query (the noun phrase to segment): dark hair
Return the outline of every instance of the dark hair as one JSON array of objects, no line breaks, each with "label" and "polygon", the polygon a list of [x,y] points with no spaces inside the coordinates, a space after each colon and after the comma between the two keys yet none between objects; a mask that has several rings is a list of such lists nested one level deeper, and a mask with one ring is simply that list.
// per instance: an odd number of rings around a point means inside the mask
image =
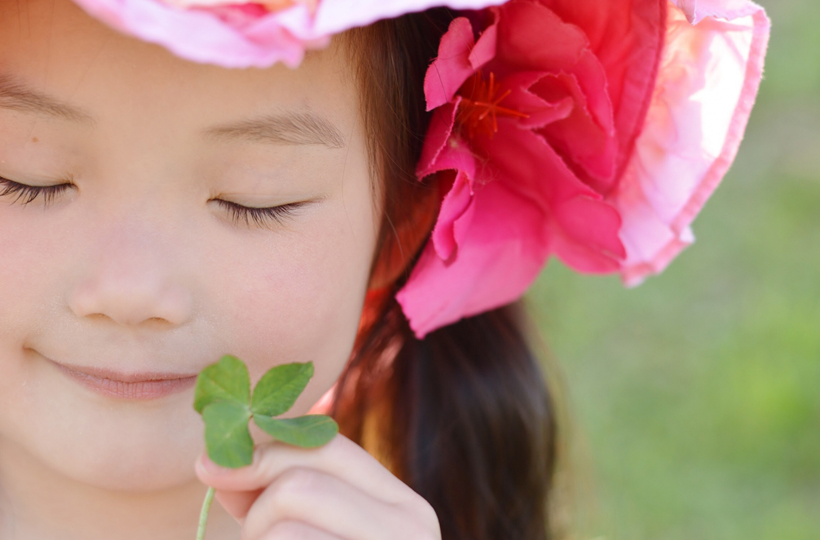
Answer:
[{"label": "dark hair", "polygon": [[516,304],[464,319],[417,340],[393,295],[404,283],[434,223],[442,195],[453,180],[447,173],[419,181],[414,173],[429,120],[423,93],[423,77],[454,14],[447,9],[439,9],[379,22],[345,35],[357,70],[370,154],[383,208],[381,229],[368,297],[353,355],[338,383],[332,412],[345,435],[363,445],[432,505],[438,515],[444,540],[544,540],[551,538],[549,508],[556,461],[557,429],[553,403],[536,356],[527,342],[528,326],[523,309]]}]

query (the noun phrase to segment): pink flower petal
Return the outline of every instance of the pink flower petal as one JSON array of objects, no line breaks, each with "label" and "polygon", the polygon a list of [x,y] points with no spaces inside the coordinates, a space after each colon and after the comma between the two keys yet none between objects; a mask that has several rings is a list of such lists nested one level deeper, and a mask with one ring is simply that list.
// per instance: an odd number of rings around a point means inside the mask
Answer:
[{"label": "pink flower petal", "polygon": [[617,271],[626,253],[619,237],[621,220],[617,210],[597,193],[581,182],[546,141],[528,130],[516,128],[514,122],[499,122],[499,131],[492,139],[478,139],[479,152],[491,156],[486,175],[510,184],[509,189],[517,191],[543,208],[547,220],[545,224],[551,231],[551,237],[561,241],[553,241],[553,251],[568,265],[581,272],[603,273]]},{"label": "pink flower petal", "polygon": [[496,44],[496,30],[494,25],[485,31],[476,42],[472,25],[467,17],[459,17],[452,21],[440,44],[437,57],[427,71],[424,84],[428,112],[453,100],[457,90],[480,68],[494,57]]},{"label": "pink flower petal", "polygon": [[521,296],[537,276],[551,252],[581,272],[617,272],[624,251],[618,236],[620,218],[614,208],[578,179],[542,138],[528,130],[519,128],[514,119],[499,119],[499,131],[493,136],[478,137],[471,142],[477,154],[491,156],[480,169],[459,146],[449,147],[440,154],[439,167],[470,168],[477,176],[473,185],[466,174],[458,174],[452,189],[445,199],[432,241],[426,247],[408,282],[397,297],[416,334],[421,338],[430,331],[464,317],[500,306]]},{"label": "pink flower petal", "polygon": [[443,201],[438,220],[432,236],[432,242],[436,253],[443,262],[449,263],[456,254],[458,246],[463,243],[471,225],[475,208],[473,204],[474,193],[473,188],[473,181],[464,171],[459,171],[452,187]]},{"label": "pink flower petal", "polygon": [[420,160],[416,170],[416,174],[419,178],[423,178],[443,169],[437,165],[437,160],[449,141],[453,131],[457,109],[458,101],[454,103],[445,105],[440,107],[433,113],[427,135],[425,139]]},{"label": "pink flower petal", "polygon": [[527,117],[519,119],[519,126],[532,129],[540,128],[557,121],[565,119],[571,114],[574,107],[574,101],[570,96],[556,101],[548,101],[530,91],[531,87],[548,75],[542,72],[517,72],[509,75],[500,80],[498,84],[500,96],[509,93],[501,103],[504,106],[527,115]]},{"label": "pink flower petal", "polygon": [[497,46],[497,24],[493,24],[485,29],[479,38],[469,58],[471,64],[476,71],[485,65],[495,57]]},{"label": "pink flower petal", "polygon": [[609,192],[615,179],[618,145],[616,140],[612,105],[608,96],[606,71],[591,51],[589,41],[581,28],[563,21],[551,10],[542,4],[534,2],[512,2],[498,9],[500,15],[498,56],[491,66],[501,72],[512,69],[527,71],[541,71],[551,74],[530,90],[548,101],[555,102],[562,98],[571,97],[575,103],[572,113],[565,119],[551,125],[542,131],[548,139],[577,169],[583,180],[601,193]]},{"label": "pink flower petal", "polygon": [[679,251],[693,240],[689,225],[725,174],[736,155],[761,79],[763,62],[771,26],[763,9],[749,1],[698,2],[697,7],[708,6],[713,17],[704,18],[695,27],[688,22],[686,13],[675,7],[670,8],[666,44],[657,83],[644,128],[613,200],[624,219],[622,236],[628,255],[621,275],[627,284],[636,285],[649,274],[660,272]]},{"label": "pink flower petal", "polygon": [[424,87],[428,111],[435,109],[453,100],[454,96],[463,83],[476,72],[469,58],[475,44],[475,40],[472,26],[468,19],[460,17],[452,21],[439,46],[438,56],[427,71],[425,78]]},{"label": "pink flower petal", "polygon": [[451,139],[441,153],[435,164],[435,172],[449,170],[458,172],[453,185],[443,200],[438,219],[432,235],[432,241],[438,255],[445,261],[452,257],[463,237],[464,231],[469,225],[472,214],[471,202],[474,194],[474,187],[476,176],[476,160],[469,146],[458,143],[456,139]]},{"label": "pink flower petal", "polygon": [[546,76],[530,90],[540,96],[550,96],[553,100],[563,95],[572,100],[573,106],[571,113],[564,119],[550,124],[539,131],[568,161],[577,167],[581,177],[588,185],[600,193],[608,192],[614,180],[617,145],[614,132],[611,109],[608,104],[601,110],[601,99],[596,100],[599,107],[598,111],[590,110],[588,95],[605,94],[605,78],[596,90],[584,90],[575,74],[560,73]]},{"label": "pink flower petal", "polygon": [[[612,107],[618,152],[615,162],[616,178],[621,175],[634,146],[634,141],[642,126],[652,95],[661,51],[663,47],[666,20],[667,0],[607,0],[603,1],[553,0],[540,0],[558,15],[561,20],[582,29],[588,41],[590,50],[602,67],[606,75],[607,95]],[[607,186],[602,185],[598,188],[608,191]]]},{"label": "pink flower petal", "polygon": [[621,227],[621,217],[614,207],[596,198],[579,196],[563,202],[555,210],[554,245],[553,250],[566,265],[580,272],[599,274],[605,274],[618,271],[625,254],[625,250],[621,242],[617,240],[617,232]]},{"label": "pink flower petal", "polygon": [[500,76],[512,71],[556,71],[572,69],[588,46],[588,40],[579,28],[561,21],[556,14],[539,2],[514,1],[499,8],[501,19],[498,29],[498,41],[496,58],[492,68]]},{"label": "pink flower petal", "polygon": [[420,338],[435,329],[463,318],[512,302],[520,296],[538,275],[549,254],[549,242],[544,229],[544,215],[539,207],[509,188],[504,182],[493,182],[485,186],[475,194],[473,215],[468,234],[458,248],[457,258],[447,261],[442,260],[430,244],[425,249],[404,288],[396,295],[415,333]]}]

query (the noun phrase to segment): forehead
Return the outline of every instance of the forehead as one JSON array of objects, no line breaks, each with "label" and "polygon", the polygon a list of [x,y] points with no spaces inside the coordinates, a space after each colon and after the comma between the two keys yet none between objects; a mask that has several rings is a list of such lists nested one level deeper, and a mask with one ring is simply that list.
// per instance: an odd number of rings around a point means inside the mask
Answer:
[{"label": "forehead", "polygon": [[23,0],[14,2],[0,2],[0,73],[84,111],[104,129],[108,121],[121,125],[163,124],[181,129],[198,128],[262,115],[313,112],[326,117],[344,134],[360,132],[357,96],[349,56],[337,40],[327,50],[311,53],[295,71],[280,64],[267,69],[233,70],[181,60],[159,46],[119,34],[87,15],[70,0]]}]

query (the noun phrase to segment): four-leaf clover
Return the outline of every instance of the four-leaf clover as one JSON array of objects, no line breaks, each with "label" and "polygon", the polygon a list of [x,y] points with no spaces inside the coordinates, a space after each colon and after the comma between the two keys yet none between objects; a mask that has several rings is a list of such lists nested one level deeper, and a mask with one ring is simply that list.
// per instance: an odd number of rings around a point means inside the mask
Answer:
[{"label": "four-leaf clover", "polygon": [[308,383],[314,371],[312,362],[277,365],[262,376],[251,394],[249,373],[244,363],[234,356],[226,355],[217,363],[207,367],[199,375],[196,383],[194,409],[202,415],[205,425],[205,436],[208,455],[212,461],[223,467],[234,468],[250,465],[252,461],[254,444],[248,429],[248,422],[252,418],[258,427],[279,441],[305,448],[321,447],[337,434],[338,426],[332,418],[324,415],[310,415],[287,419],[274,418],[289,410]]},{"label": "four-leaf clover", "polygon": [[[251,393],[250,378],[246,365],[235,356],[225,355],[218,362],[205,368],[199,375],[196,382],[194,408],[202,415],[205,425],[205,438],[208,457],[216,464],[229,468],[238,468],[252,464],[254,444],[248,428],[251,417],[256,425],[278,441],[304,448],[320,447],[330,441],[338,432],[338,426],[332,418],[324,415],[308,415],[294,418],[278,419],[274,417],[284,414],[291,408],[308,383],[314,371],[312,362],[284,364],[272,368],[262,376]],[[210,487],[202,509],[197,536],[198,540],[203,539],[209,510],[214,496],[214,490]]]}]

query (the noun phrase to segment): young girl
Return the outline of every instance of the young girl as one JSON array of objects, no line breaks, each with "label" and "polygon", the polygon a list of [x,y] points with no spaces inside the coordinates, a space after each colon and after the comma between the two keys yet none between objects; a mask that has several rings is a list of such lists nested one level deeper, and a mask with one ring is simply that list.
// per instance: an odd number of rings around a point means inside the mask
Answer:
[{"label": "young girl", "polygon": [[[630,285],[660,270],[692,239],[689,225],[735,156],[758,87],[769,29],[763,10],[745,0],[290,0],[6,0],[0,4],[0,532],[2,540],[192,540],[206,486],[218,489],[207,536],[211,540],[551,539],[550,500],[558,446],[555,407],[527,341],[527,323],[516,302],[552,254],[583,273],[619,272]],[[202,421],[192,408],[196,373],[229,352],[248,362],[253,381],[274,364],[313,361],[317,373],[289,415],[326,411],[339,421],[342,433],[321,449],[305,450],[270,441],[257,431],[253,465],[235,470],[219,469],[203,455]]]}]

